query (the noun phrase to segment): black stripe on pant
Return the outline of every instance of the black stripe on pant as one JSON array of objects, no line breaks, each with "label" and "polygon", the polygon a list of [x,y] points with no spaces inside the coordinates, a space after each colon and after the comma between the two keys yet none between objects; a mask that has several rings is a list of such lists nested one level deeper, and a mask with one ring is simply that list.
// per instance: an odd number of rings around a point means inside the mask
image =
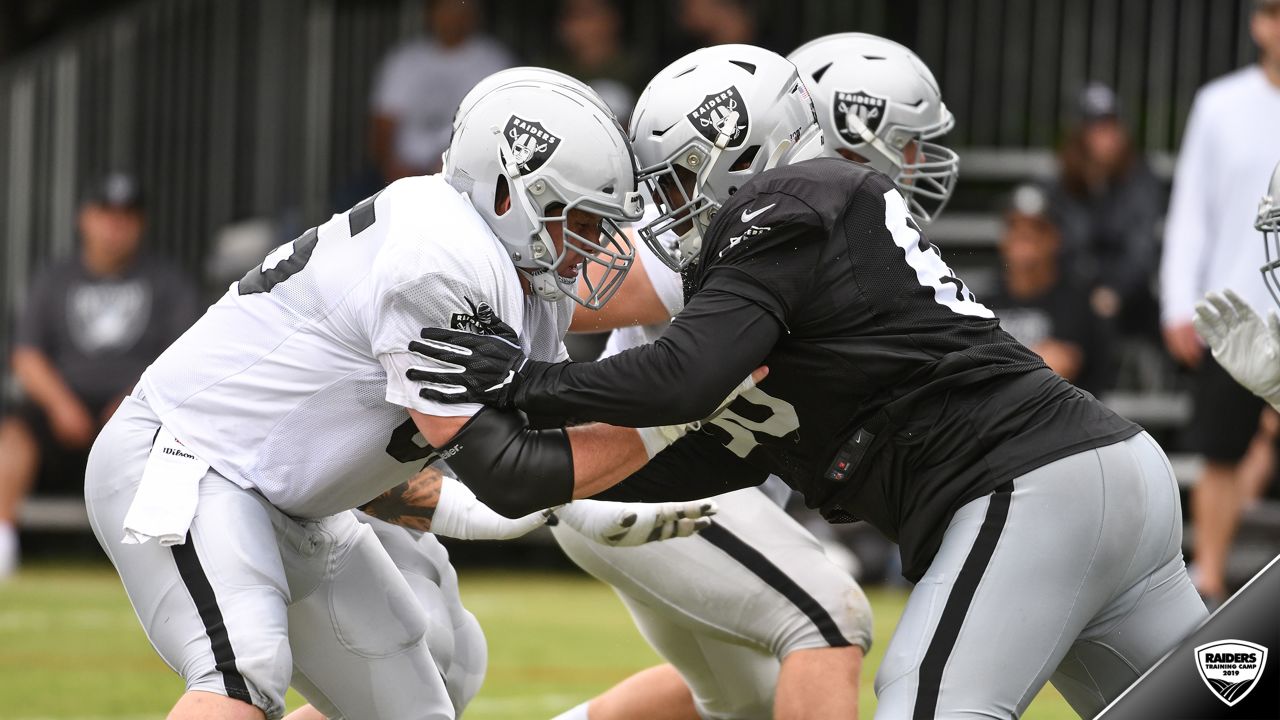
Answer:
[{"label": "black stripe on pant", "polygon": [[913,716],[914,720],[932,720],[935,716],[943,673],[955,644],[977,588],[993,554],[1007,519],[1013,488],[1012,481],[999,486],[991,496],[986,515],[972,547],[951,589],[932,639],[922,660],[918,675],[917,695]]},{"label": "black stripe on pant", "polygon": [[215,669],[222,674],[227,697],[253,704],[245,680],[236,667],[235,656],[214,591],[199,561],[189,530],[185,543],[171,546],[177,569],[195,604],[209,638],[215,661]]},{"label": "black stripe on pant", "polygon": [[699,536],[708,541],[727,554],[784,596],[811,620],[831,647],[847,647],[852,644],[842,634],[833,618],[819,602],[761,553],[713,520],[709,526],[700,531]]}]

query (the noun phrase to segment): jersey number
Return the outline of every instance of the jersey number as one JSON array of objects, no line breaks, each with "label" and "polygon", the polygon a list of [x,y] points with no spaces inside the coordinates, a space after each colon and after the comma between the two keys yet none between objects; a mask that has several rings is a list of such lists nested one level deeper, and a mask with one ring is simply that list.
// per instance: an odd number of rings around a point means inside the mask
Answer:
[{"label": "jersey number", "polygon": [[[306,267],[319,241],[318,228],[312,228],[293,241],[274,249],[262,263],[249,271],[238,283],[238,294],[242,296],[269,292],[277,285],[285,281]],[[378,195],[376,194],[354,206],[348,214],[349,236],[353,238],[376,222],[374,203]],[[272,259],[279,259],[274,264]]]},{"label": "jersey number", "polygon": [[980,303],[942,258],[940,251],[928,241],[918,225],[910,215],[903,197],[894,189],[884,193],[885,209],[885,223],[896,245],[904,251],[906,263],[915,271],[917,280],[922,286],[933,290],[934,301],[959,314],[988,318],[994,317],[993,313]]},{"label": "jersey number", "polygon": [[[799,420],[795,408],[789,403],[766,393],[757,386],[744,392],[727,408],[708,423],[729,434],[729,441],[725,443],[726,448],[741,458],[746,458],[755,447],[761,444],[758,435],[781,439],[799,430]],[[729,408],[737,406],[743,413],[760,418],[752,419]],[[742,402],[749,403],[750,408],[742,406]]]}]

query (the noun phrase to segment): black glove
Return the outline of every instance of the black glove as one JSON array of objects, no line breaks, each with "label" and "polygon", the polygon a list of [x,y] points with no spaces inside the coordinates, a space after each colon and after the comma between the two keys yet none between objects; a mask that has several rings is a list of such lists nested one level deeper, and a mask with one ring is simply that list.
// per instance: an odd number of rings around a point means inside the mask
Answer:
[{"label": "black glove", "polygon": [[423,342],[411,341],[407,347],[410,351],[435,361],[438,367],[414,367],[405,372],[408,379],[422,384],[418,394],[426,399],[450,403],[480,403],[501,409],[514,408],[513,398],[525,371],[532,363],[523,352],[516,334],[509,326],[499,321],[491,326],[488,334],[478,334],[457,330],[429,327],[421,331]]}]

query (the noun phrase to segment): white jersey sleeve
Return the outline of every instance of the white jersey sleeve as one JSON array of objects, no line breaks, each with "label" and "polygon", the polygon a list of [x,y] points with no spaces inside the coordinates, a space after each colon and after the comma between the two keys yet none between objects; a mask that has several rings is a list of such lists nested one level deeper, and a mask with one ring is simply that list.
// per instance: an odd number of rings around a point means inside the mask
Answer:
[{"label": "white jersey sleeve", "polygon": [[467,329],[476,322],[476,316],[490,313],[519,329],[521,309],[502,305],[492,293],[453,274],[434,273],[390,288],[378,301],[379,310],[373,332],[373,352],[387,374],[386,401],[429,415],[447,417],[474,415],[482,406],[470,403],[452,405],[419,397],[417,385],[406,378],[406,371],[412,367],[428,364],[425,359],[412,353],[408,347],[410,341],[418,339],[424,327]]}]

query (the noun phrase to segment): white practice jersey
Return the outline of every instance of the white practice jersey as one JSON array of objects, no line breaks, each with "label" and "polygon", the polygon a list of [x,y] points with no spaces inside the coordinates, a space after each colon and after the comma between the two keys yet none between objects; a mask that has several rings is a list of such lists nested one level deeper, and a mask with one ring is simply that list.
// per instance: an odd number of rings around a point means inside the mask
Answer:
[{"label": "white practice jersey", "polygon": [[479,405],[449,405],[421,399],[404,372],[423,361],[406,347],[427,326],[482,331],[495,316],[518,331],[526,353],[533,359],[557,361],[567,358],[562,341],[572,314],[572,300],[550,303],[525,295],[512,262],[468,200],[436,175],[399,180],[374,197],[277,249],[238,282],[142,375],[141,395],[176,437],[224,476],[243,487],[256,489],[278,508],[297,518],[316,518],[361,505],[420,470],[431,453],[405,408],[436,416],[470,416],[479,410]]}]

